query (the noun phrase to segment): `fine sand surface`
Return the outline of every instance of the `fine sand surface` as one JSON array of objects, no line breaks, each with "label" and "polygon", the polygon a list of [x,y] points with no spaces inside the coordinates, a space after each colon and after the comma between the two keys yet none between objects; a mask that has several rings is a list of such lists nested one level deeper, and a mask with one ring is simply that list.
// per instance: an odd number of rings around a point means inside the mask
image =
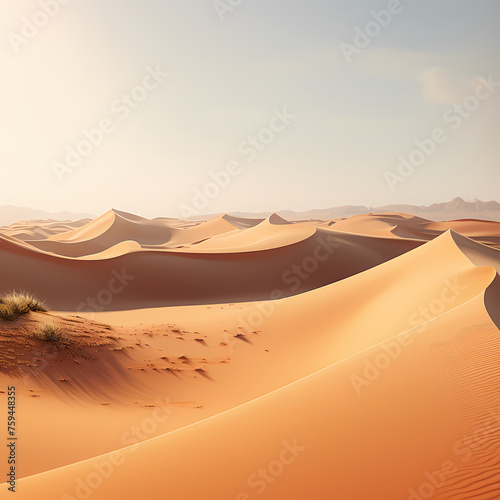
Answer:
[{"label": "fine sand surface", "polygon": [[[23,499],[256,499],[418,500],[425,498],[475,500],[500,499],[499,440],[500,436],[500,223],[472,220],[433,222],[404,213],[376,213],[329,221],[289,222],[275,215],[265,219],[245,219],[225,215],[200,223],[161,218],[150,220],[114,210],[91,222],[24,221],[0,230],[0,292],[25,288],[47,302],[49,312],[33,312],[13,322],[0,321],[0,398],[7,400],[7,386],[16,385],[19,435],[16,498]],[[37,323],[56,321],[65,333],[59,344],[32,338]],[[6,483],[1,486],[0,497],[10,498]]]}]

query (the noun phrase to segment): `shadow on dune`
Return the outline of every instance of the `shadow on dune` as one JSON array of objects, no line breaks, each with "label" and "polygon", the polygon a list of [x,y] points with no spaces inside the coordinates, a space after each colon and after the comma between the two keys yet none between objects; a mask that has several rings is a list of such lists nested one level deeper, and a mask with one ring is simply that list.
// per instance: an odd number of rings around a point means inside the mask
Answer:
[{"label": "shadow on dune", "polygon": [[[319,229],[310,236],[285,246],[254,251],[193,253],[177,251],[161,251],[145,250],[103,260],[79,260],[41,253],[0,237],[0,292],[15,289],[27,289],[46,300],[54,310],[65,311],[125,310],[129,309],[269,300],[275,290],[285,297],[295,295],[336,282],[379,265],[418,247],[423,242],[393,238],[373,237]],[[89,304],[89,300],[98,301],[98,309]],[[101,301],[100,296],[110,300]]]},{"label": "shadow on dune", "polygon": [[488,313],[490,317],[495,324],[498,329],[500,329],[500,277],[497,272],[496,277],[490,285],[485,292],[485,306]]},{"label": "shadow on dune", "polygon": [[129,358],[128,354],[122,352],[114,352],[92,347],[77,347],[62,345],[55,348],[41,366],[23,367],[22,372],[11,372],[13,377],[21,379],[28,388],[33,380],[42,388],[64,400],[72,400],[76,402],[122,403],[128,401],[132,398],[144,396],[144,388],[138,384],[124,366],[123,362]]}]

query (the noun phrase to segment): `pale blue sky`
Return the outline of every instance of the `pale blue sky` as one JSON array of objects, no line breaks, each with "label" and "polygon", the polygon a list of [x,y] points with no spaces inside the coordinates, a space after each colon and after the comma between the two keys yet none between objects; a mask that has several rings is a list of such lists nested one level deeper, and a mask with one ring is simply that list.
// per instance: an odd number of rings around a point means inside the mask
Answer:
[{"label": "pale blue sky", "polygon": [[[399,13],[348,63],[339,44],[353,44],[356,26],[363,30],[373,11],[386,10],[391,1],[343,0],[244,0],[220,19],[212,0],[70,0],[26,38],[25,18],[43,23],[45,19],[39,1],[21,0],[0,7],[0,56],[3,70],[0,98],[0,159],[4,181],[0,203],[40,208],[101,213],[112,207],[148,216],[181,216],[183,207],[193,207],[195,189],[216,194],[198,209],[204,213],[290,209],[303,210],[348,204],[380,205],[392,203],[430,204],[460,196],[466,198],[499,199],[498,139],[500,87],[495,90],[453,131],[450,107],[473,95],[484,76],[498,81],[500,3],[494,0],[441,0],[437,2],[400,1]],[[444,130],[447,138],[425,162],[391,189],[386,172],[398,175],[399,155],[407,157],[416,149],[414,141],[430,136],[436,127]],[[124,118],[115,102],[146,77],[148,69],[158,67],[172,74],[144,97]],[[95,128],[103,120],[110,120],[112,131],[74,168],[64,167],[68,147],[75,148],[84,138],[82,131]],[[250,162],[243,142],[268,126],[277,109],[295,115]],[[210,173],[220,172],[232,160],[239,165],[228,186],[209,191]]]}]

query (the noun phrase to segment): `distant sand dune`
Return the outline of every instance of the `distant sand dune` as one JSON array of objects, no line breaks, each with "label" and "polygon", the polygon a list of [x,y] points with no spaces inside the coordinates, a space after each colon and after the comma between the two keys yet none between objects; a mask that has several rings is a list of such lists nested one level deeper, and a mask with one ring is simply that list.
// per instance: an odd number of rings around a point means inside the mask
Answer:
[{"label": "distant sand dune", "polygon": [[[420,242],[354,235],[322,230],[301,229],[294,226],[279,226],[293,229],[292,233],[285,232],[282,236],[269,236],[255,247],[236,236],[229,240],[227,251],[213,251],[207,246],[200,246],[200,250],[141,250],[132,242],[119,244],[85,259],[77,259],[53,255],[36,249],[30,251],[26,245],[0,237],[0,271],[2,275],[1,289],[6,291],[14,287],[32,290],[49,302],[54,309],[75,310],[81,302],[107,288],[114,271],[132,277],[121,293],[116,295],[107,309],[119,309],[168,305],[195,304],[270,299],[273,290],[280,290],[284,297],[332,283],[378,265],[418,246]],[[231,248],[231,242],[236,242],[240,247]],[[247,230],[260,232],[260,226]]]}]

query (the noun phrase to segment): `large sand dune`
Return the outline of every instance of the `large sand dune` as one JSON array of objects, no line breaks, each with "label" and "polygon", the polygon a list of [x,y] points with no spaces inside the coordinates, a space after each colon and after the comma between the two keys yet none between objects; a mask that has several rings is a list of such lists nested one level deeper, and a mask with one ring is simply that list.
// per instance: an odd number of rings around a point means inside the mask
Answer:
[{"label": "large sand dune", "polygon": [[94,299],[103,290],[108,290],[110,280],[119,281],[114,285],[122,291],[112,295],[112,301],[100,300],[96,310],[230,302],[235,301],[268,300],[276,294],[287,296],[310,290],[347,277],[378,265],[420,245],[421,241],[351,234],[304,224],[283,224],[282,219],[271,217],[250,228],[238,229],[222,217],[187,228],[170,228],[163,224],[152,221],[139,222],[111,212],[81,228],[39,241],[16,242],[15,237],[0,237],[0,271],[2,275],[2,290],[21,288],[31,290],[44,298],[55,309],[74,311],[89,310],[80,305]]},{"label": "large sand dune", "polygon": [[[25,287],[50,303],[50,313],[32,313],[12,323],[0,322],[1,362],[0,376],[5,387],[15,381],[24,429],[16,495],[21,499],[95,498],[268,499],[493,499],[499,497],[498,444],[500,437],[500,251],[496,247],[500,232],[497,224],[476,221],[432,222],[401,213],[368,214],[344,220],[290,223],[276,216],[254,221],[224,216],[200,223],[155,219],[151,221],[113,210],[89,224],[34,240],[16,238],[8,227],[0,238],[1,291]],[[68,343],[47,353],[46,344],[29,336],[35,324],[49,317],[62,324]]]}]

